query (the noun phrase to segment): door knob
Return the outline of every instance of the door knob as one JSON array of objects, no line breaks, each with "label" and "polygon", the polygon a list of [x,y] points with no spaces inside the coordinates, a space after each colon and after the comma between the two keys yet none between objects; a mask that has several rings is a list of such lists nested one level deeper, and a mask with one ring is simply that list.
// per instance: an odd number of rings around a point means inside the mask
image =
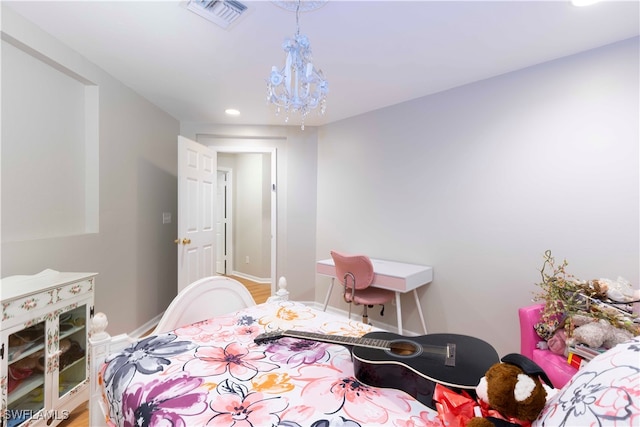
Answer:
[{"label": "door knob", "polygon": [[182,241],[183,244],[186,245],[191,243],[191,240],[187,238],[184,238]]}]

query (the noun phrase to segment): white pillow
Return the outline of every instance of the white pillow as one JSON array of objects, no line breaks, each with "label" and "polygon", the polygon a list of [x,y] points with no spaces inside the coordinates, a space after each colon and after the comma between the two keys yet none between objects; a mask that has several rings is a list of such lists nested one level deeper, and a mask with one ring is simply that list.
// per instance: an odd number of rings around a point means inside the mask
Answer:
[{"label": "white pillow", "polygon": [[640,336],[618,345],[596,357],[576,373],[574,377],[555,395],[550,399],[537,420],[533,422],[532,427],[583,426],[640,426]]}]

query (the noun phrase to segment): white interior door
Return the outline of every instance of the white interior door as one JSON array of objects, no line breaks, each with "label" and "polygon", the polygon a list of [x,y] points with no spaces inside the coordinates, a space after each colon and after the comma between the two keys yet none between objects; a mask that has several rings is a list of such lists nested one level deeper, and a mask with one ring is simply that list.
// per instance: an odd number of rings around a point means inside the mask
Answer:
[{"label": "white interior door", "polygon": [[178,292],[191,283],[203,277],[215,275],[216,246],[215,241],[216,183],[217,158],[216,152],[201,144],[178,135],[178,238],[175,242],[179,245],[178,252]]}]

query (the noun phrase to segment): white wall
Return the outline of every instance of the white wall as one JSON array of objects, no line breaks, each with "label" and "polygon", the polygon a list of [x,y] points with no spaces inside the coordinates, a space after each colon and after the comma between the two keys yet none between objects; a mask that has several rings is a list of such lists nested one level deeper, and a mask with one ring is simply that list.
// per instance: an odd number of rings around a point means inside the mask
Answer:
[{"label": "white wall", "polygon": [[[230,218],[231,230],[233,238],[233,266],[228,263],[229,272],[239,273],[248,278],[262,282],[270,283],[271,271],[271,195],[270,153],[225,153],[219,152],[217,157],[218,167],[224,166],[232,169],[231,188],[233,192],[228,195],[231,206],[227,213],[233,213]],[[249,256],[249,263],[245,261]]]},{"label": "white wall", "polygon": [[[178,121],[148,102],[99,68],[6,8],[2,6],[2,37],[12,37],[44,57],[61,65],[97,85],[99,93],[99,224],[97,233],[64,234],[56,237],[2,241],[2,276],[36,273],[46,268],[64,271],[86,271],[99,273],[96,284],[96,310],[109,314],[109,332],[116,333],[130,331],[148,321],[164,310],[177,291],[177,255],[175,246],[177,207],[177,149]],[[162,225],[162,212],[171,212],[175,221],[170,224]],[[9,137],[2,139],[2,150],[8,149],[18,140]],[[2,91],[4,107],[20,100],[5,98],[10,92]],[[39,126],[35,117],[28,125]],[[2,206],[5,212],[13,206]],[[41,154],[34,150],[33,156]],[[8,184],[19,186],[19,182]]]},{"label": "white wall", "polygon": [[[419,292],[429,331],[474,335],[492,343],[501,354],[519,351],[517,308],[529,304],[540,278],[544,250],[550,249],[558,261],[567,258],[569,272],[582,279],[624,277],[639,286],[639,131],[638,42],[636,38],[348,119],[318,129],[318,169],[317,258],[328,258],[330,249],[366,253],[372,257],[429,265],[434,267],[434,281]],[[411,294],[402,299],[406,329],[421,332]],[[329,279],[317,278],[316,301],[324,297]],[[395,325],[395,307],[389,306],[383,321]],[[331,304],[346,308],[336,291]]]},{"label": "white wall", "polygon": [[[234,224],[237,244],[234,248],[236,262],[234,266],[237,270],[255,277],[267,278],[271,276],[269,267],[270,257],[269,253],[264,254],[264,258],[268,259],[266,271],[262,269],[263,249],[262,241],[264,237],[262,215],[262,207],[264,187],[262,177],[262,154],[247,153],[239,157],[237,164],[238,168],[235,175],[236,197],[234,198],[236,209],[235,214],[237,220]],[[265,187],[269,188],[270,179],[267,179]],[[266,225],[269,231],[272,224],[269,221]],[[270,207],[265,212],[270,213]]]},{"label": "white wall", "polygon": [[[97,97],[88,101],[86,94],[90,92],[97,93],[96,86],[80,80],[29,52],[25,51],[19,43],[14,47],[11,40],[2,40],[0,50],[2,54],[2,139],[12,142],[2,146],[2,159],[3,180],[2,197],[5,210],[2,216],[3,240],[8,241],[53,237],[97,231],[87,225],[98,221],[94,218],[89,218],[86,213],[87,203],[98,190],[96,179],[89,186],[85,171],[93,171],[97,177],[98,164],[96,155],[90,162],[85,153],[98,150],[97,127],[89,135],[85,130],[89,121],[96,122]],[[94,112],[86,114],[90,103]]]}]

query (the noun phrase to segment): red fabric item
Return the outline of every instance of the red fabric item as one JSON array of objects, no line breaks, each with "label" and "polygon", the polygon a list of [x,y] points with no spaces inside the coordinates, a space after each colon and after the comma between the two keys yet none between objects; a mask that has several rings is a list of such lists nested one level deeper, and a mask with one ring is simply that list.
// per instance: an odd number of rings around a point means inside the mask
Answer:
[{"label": "red fabric item", "polygon": [[436,408],[440,419],[445,426],[452,427],[465,427],[469,420],[475,416],[474,411],[474,407],[478,406],[476,401],[465,392],[457,393],[450,389],[437,383],[434,392],[433,399],[436,403]]},{"label": "red fabric item", "polygon": [[476,401],[467,393],[463,391],[459,393],[437,383],[434,392],[433,399],[436,403],[436,407],[440,420],[448,427],[465,427],[470,419],[477,416],[474,409],[477,407],[483,418],[491,417],[501,419],[511,423],[525,427],[530,427],[532,422],[510,418],[506,418],[496,411],[490,408],[487,403],[481,400]]},{"label": "red fabric item", "polygon": [[479,399],[479,403],[484,417],[492,417],[504,420],[510,423],[522,426],[523,427],[531,427],[531,422],[524,420],[519,420],[515,418],[508,418],[503,416],[495,410],[490,408],[487,402],[480,400]]}]

